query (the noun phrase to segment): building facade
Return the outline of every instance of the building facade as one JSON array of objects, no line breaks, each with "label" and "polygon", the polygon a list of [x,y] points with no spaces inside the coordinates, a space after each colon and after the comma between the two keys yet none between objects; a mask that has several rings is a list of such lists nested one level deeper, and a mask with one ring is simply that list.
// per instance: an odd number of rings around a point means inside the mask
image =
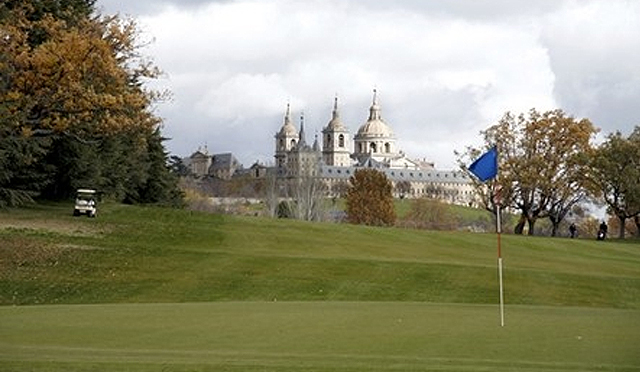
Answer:
[{"label": "building facade", "polygon": [[433,163],[411,159],[398,148],[396,138],[390,126],[383,119],[377,93],[374,89],[373,99],[367,120],[358,128],[351,143],[349,130],[340,117],[337,98],[335,99],[330,121],[322,130],[322,143],[320,147],[317,137],[311,146],[307,144],[304,132],[304,123],[301,115],[299,132],[291,120],[291,107],[287,105],[283,125],[275,135],[275,173],[279,179],[292,179],[311,176],[322,180],[331,196],[339,195],[347,188],[349,179],[357,169],[373,168],[385,174],[394,186],[395,197],[420,197],[425,196],[439,199],[449,203],[464,205],[472,205],[475,199],[475,193],[470,179],[461,171],[436,169]]},{"label": "building facade", "polygon": [[225,180],[231,179],[242,166],[232,153],[209,154],[207,147],[205,146],[204,148],[200,148],[190,156],[183,160],[192,175],[196,177],[201,178],[209,176]]}]

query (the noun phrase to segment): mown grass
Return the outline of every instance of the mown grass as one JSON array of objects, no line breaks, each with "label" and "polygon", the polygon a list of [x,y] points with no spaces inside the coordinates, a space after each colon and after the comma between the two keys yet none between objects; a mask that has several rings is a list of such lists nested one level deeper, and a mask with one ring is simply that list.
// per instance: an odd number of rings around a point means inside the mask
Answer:
[{"label": "mown grass", "polygon": [[640,371],[640,245],[634,242],[557,239],[504,235],[502,240],[505,268],[507,327],[499,328],[495,234],[424,231],[214,215],[185,211],[103,204],[98,219],[72,218],[68,204],[50,204],[0,212],[0,305],[0,311],[0,371],[293,371]]},{"label": "mown grass", "polygon": [[[0,213],[0,240],[0,304],[106,303],[153,302],[312,300],[351,301],[415,301],[490,304],[496,299],[496,236],[492,234],[423,231],[394,228],[374,228],[344,224],[314,223],[287,220],[215,215],[186,211],[105,204],[98,219],[70,217],[67,205],[55,204]],[[515,304],[589,306],[640,309],[640,245],[613,241],[578,240],[524,237],[505,235],[503,241],[507,301]]]},{"label": "mown grass", "polygon": [[507,316],[507,327],[497,327],[497,314],[495,306],[438,304],[406,302],[214,302],[178,304],[68,305],[0,308],[0,364],[4,369],[38,371],[77,371],[94,370],[127,371],[456,371],[464,370],[491,371],[637,371],[640,367],[640,356],[637,352],[640,341],[640,311],[584,308],[509,306]]}]

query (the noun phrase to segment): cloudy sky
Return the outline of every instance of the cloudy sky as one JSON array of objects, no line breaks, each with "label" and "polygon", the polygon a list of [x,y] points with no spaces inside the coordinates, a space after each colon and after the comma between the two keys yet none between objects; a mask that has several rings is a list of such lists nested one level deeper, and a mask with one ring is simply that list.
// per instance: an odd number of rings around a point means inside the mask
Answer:
[{"label": "cloudy sky", "polygon": [[157,113],[165,119],[164,134],[172,138],[166,145],[171,152],[185,157],[206,144],[210,152],[233,152],[246,167],[257,161],[273,164],[274,134],[281,126],[288,101],[297,120],[303,111],[308,142],[330,121],[334,96],[338,96],[341,116],[352,134],[366,121],[374,87],[378,92],[383,118],[395,132],[399,148],[412,157],[435,161],[438,168],[454,168],[454,150],[481,144],[479,132],[495,122],[506,112],[522,113],[534,107],[540,111],[559,108],[577,118],[588,118],[605,133],[619,130],[627,135],[640,120],[640,1],[502,0],[226,0],[97,0],[101,13],[136,17],[145,38],[154,42],[143,51],[166,73],[159,85],[172,91],[172,100],[157,106]]}]

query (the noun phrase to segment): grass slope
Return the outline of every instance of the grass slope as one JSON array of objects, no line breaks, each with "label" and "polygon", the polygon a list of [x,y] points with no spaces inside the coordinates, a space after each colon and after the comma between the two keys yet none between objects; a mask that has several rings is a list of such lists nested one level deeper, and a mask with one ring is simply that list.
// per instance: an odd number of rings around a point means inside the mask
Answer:
[{"label": "grass slope", "polygon": [[[390,228],[373,228],[343,224],[316,224],[297,221],[214,215],[165,209],[110,205],[103,206],[100,218],[92,219],[71,217],[65,205],[49,205],[0,213],[0,304],[110,303],[139,302],[255,301],[285,300],[290,301],[324,300],[353,301],[416,301],[489,304],[496,301],[496,235],[456,232],[435,232]],[[626,242],[535,238],[506,235],[503,239],[507,301],[512,304],[589,306],[640,309],[640,245]]]},{"label": "grass slope", "polygon": [[507,327],[498,327],[496,255],[496,237],[491,234],[435,232],[210,215],[185,211],[112,205],[103,205],[99,219],[73,218],[67,205],[57,204],[0,212],[0,305],[40,305],[36,306],[0,306],[0,371],[288,371],[640,371],[640,247],[638,243],[503,236]]}]

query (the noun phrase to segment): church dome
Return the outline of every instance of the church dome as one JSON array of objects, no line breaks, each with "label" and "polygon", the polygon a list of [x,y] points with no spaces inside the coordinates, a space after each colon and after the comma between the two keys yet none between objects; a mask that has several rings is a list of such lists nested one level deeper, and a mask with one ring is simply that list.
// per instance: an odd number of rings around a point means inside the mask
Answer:
[{"label": "church dome", "polygon": [[380,137],[389,138],[395,136],[390,127],[380,119],[375,119],[373,120],[369,120],[358,129],[357,136],[360,137]]},{"label": "church dome", "polygon": [[362,125],[358,130],[356,136],[361,138],[380,137],[386,138],[390,138],[394,137],[394,133],[386,123],[382,119],[380,113],[381,110],[377,100],[377,93],[374,89],[374,96],[373,103],[370,109],[370,114],[367,122]]},{"label": "church dome", "polygon": [[280,130],[279,134],[284,136],[291,137],[297,137],[298,133],[296,129],[291,123],[287,121],[282,127]]}]

